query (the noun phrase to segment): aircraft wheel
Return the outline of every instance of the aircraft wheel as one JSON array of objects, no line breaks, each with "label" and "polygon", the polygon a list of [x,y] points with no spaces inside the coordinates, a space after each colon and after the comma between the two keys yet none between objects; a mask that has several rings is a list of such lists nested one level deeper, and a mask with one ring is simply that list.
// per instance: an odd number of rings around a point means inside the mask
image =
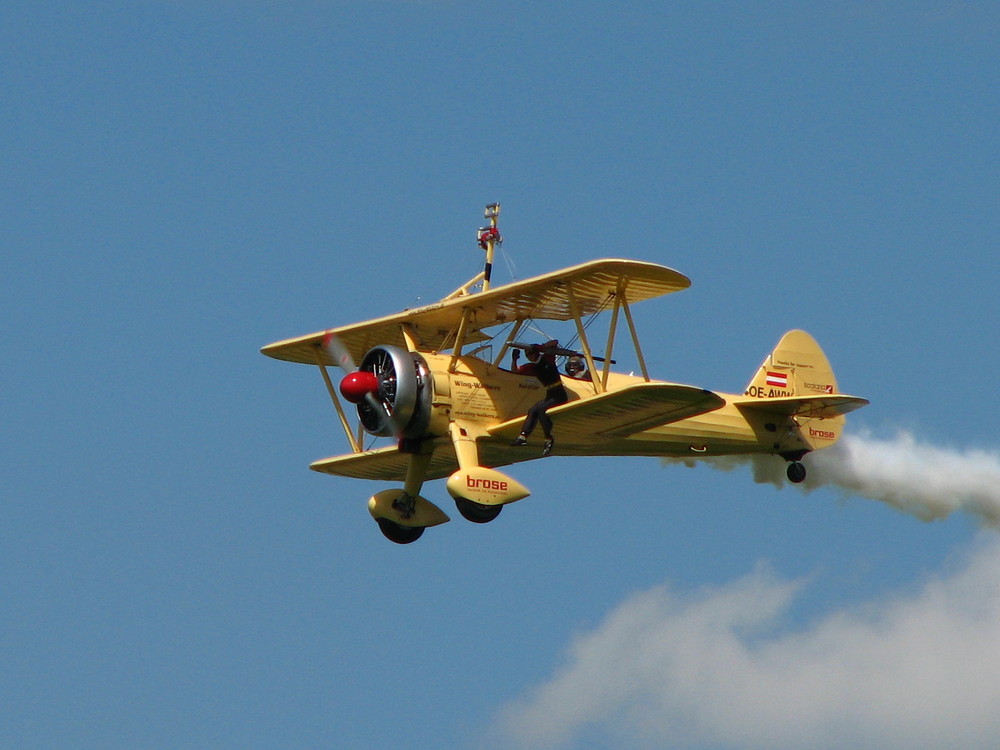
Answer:
[{"label": "aircraft wheel", "polygon": [[413,542],[420,538],[424,531],[424,527],[409,527],[398,524],[386,518],[378,518],[377,522],[382,534],[391,541],[398,544],[408,544]]},{"label": "aircraft wheel", "polygon": [[789,480],[794,483],[800,483],[804,481],[807,473],[804,465],[797,461],[793,461],[788,465],[786,473]]},{"label": "aircraft wheel", "polygon": [[465,498],[459,497],[455,499],[456,506],[460,514],[466,519],[475,523],[487,523],[495,519],[500,513],[504,505],[488,505],[477,503]]}]

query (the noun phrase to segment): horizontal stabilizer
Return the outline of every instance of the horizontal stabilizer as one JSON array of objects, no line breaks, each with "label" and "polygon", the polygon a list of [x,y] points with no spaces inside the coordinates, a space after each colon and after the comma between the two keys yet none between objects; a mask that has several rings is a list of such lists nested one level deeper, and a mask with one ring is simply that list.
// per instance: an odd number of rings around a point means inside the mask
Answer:
[{"label": "horizontal stabilizer", "polygon": [[807,418],[828,419],[844,415],[869,404],[867,399],[845,395],[804,395],[797,396],[770,398],[752,398],[734,402],[738,408],[764,412],[785,416],[799,416]]}]

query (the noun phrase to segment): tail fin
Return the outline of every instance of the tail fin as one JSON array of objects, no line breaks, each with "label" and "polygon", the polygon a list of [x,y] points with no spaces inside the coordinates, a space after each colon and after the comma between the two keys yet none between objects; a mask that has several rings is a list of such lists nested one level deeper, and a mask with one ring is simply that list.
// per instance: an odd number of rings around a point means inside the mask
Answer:
[{"label": "tail fin", "polygon": [[831,366],[820,346],[807,332],[794,330],[785,334],[764,361],[746,388],[744,399],[736,404],[746,414],[755,414],[751,422],[762,427],[776,453],[795,461],[807,452],[832,445],[841,435],[845,421],[844,414],[866,405],[868,400],[840,394]]},{"label": "tail fin", "polygon": [[755,398],[775,398],[804,395],[830,395],[838,393],[837,382],[827,357],[811,335],[801,330],[794,330],[786,333],[763,362],[745,390],[745,395]]}]

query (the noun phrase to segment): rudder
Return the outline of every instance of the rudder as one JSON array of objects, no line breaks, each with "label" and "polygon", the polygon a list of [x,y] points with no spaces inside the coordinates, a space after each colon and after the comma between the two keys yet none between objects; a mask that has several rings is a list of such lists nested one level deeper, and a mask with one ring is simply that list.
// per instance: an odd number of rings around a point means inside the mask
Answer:
[{"label": "rudder", "polygon": [[760,422],[776,453],[796,462],[807,452],[832,445],[841,436],[845,422],[844,414],[866,404],[866,400],[839,394],[837,382],[825,353],[811,335],[801,330],[793,330],[786,333],[763,362],[747,387],[743,407],[763,416]]},{"label": "rudder", "polygon": [[784,334],[774,349],[764,360],[745,390],[744,395],[755,398],[777,398],[801,395],[831,395],[839,392],[832,368],[823,350],[811,335],[801,330],[793,330]]}]

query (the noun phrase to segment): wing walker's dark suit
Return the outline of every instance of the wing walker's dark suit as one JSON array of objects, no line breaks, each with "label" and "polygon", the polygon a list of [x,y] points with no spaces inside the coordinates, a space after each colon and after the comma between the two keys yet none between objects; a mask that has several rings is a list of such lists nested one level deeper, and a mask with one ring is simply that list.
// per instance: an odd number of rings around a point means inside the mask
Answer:
[{"label": "wing walker's dark suit", "polygon": [[548,345],[544,345],[533,351],[529,350],[529,356],[535,355],[538,359],[516,368],[519,374],[535,376],[545,388],[545,397],[529,409],[520,435],[513,441],[513,445],[524,445],[537,424],[541,424],[546,440],[542,455],[549,455],[554,444],[552,433],[552,422],[546,411],[551,407],[568,402],[568,395],[562,383],[553,354],[538,354]]}]

